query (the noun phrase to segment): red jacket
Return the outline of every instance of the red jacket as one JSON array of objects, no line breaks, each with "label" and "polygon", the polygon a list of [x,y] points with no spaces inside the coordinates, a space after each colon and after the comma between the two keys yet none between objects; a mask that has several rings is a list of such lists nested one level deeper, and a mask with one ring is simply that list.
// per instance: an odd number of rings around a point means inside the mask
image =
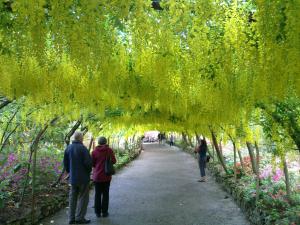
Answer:
[{"label": "red jacket", "polygon": [[106,157],[111,156],[111,160],[114,165],[116,162],[115,154],[114,153],[112,149],[107,145],[100,145],[96,147],[92,153],[92,157],[93,169],[93,180],[96,182],[104,182],[111,181],[111,178],[113,177],[105,175],[105,171],[104,166],[105,168],[105,163]]}]

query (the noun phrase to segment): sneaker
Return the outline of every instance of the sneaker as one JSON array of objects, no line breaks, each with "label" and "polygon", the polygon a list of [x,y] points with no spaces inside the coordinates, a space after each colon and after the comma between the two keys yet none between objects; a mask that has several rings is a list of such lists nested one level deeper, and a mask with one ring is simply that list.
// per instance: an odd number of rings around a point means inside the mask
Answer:
[{"label": "sneaker", "polygon": [[70,219],[69,224],[76,224],[76,221],[75,220],[71,220]]},{"label": "sneaker", "polygon": [[203,179],[199,179],[201,180],[198,180],[198,182],[205,182],[207,180]]},{"label": "sneaker", "polygon": [[88,224],[92,221],[91,220],[84,219],[76,221],[76,224]]},{"label": "sneaker", "polygon": [[107,213],[103,213],[102,216],[104,217],[108,217],[109,215],[108,211]]}]

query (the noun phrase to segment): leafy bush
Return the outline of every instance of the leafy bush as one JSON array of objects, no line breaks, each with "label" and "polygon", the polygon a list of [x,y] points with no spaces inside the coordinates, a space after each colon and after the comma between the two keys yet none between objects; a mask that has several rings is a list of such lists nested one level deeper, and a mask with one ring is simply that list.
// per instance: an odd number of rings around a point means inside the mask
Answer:
[{"label": "leafy bush", "polygon": [[5,207],[5,202],[6,200],[9,196],[8,192],[9,193],[7,190],[9,185],[9,181],[7,180],[3,180],[1,181],[0,179],[0,209]]}]

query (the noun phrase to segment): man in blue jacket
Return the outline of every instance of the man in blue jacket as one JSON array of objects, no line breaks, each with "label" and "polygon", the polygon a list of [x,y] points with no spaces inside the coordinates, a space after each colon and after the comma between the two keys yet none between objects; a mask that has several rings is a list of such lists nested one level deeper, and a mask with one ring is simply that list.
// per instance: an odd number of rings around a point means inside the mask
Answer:
[{"label": "man in blue jacket", "polygon": [[[69,180],[71,187],[69,194],[69,224],[85,224],[90,223],[90,220],[85,219],[85,217],[89,200],[89,187],[90,175],[92,168],[92,162],[91,157],[87,148],[83,144],[83,134],[80,132],[75,132],[74,137],[74,141],[66,148],[64,156],[64,165],[67,172],[70,175]],[[79,201],[79,205],[77,206],[77,200]],[[76,206],[78,211],[76,213]]]}]

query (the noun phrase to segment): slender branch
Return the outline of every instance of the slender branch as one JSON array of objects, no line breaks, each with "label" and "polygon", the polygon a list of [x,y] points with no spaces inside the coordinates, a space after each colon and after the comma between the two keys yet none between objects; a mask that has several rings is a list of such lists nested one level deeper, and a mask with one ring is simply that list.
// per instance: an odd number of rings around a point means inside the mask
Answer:
[{"label": "slender branch", "polygon": [[217,141],[216,135],[212,128],[210,126],[211,136],[212,134],[212,139],[219,161],[221,164],[226,174],[228,174],[228,170],[225,162],[224,159],[222,152],[221,152],[219,147]]},{"label": "slender branch", "polygon": [[[36,175],[36,170],[37,152],[39,142],[46,132],[49,126],[49,123],[46,123],[42,129],[39,132],[30,147],[30,151],[33,152],[33,157],[32,176],[32,204],[31,208],[32,212],[32,224],[36,223],[35,222],[35,208],[36,198],[35,193]],[[53,119],[50,123],[51,124],[53,123]],[[56,121],[56,118],[55,119]]]},{"label": "slender branch", "polygon": [[200,141],[201,141],[199,134],[196,132],[195,132],[197,143],[198,141],[198,145],[200,145]]},{"label": "slender branch", "polygon": [[94,138],[92,136],[91,138],[88,149],[89,151],[90,152],[92,148],[94,142]]},{"label": "slender branch", "polygon": [[0,143],[2,145],[5,135],[7,132],[8,128],[12,121],[15,117],[20,109],[20,107],[18,107],[7,123],[2,135]]},{"label": "slender branch", "polygon": [[[37,145],[39,141],[42,137],[46,131],[49,125],[48,122],[42,130],[41,130],[36,137],[32,142],[32,143],[30,147],[30,154],[27,167],[27,173],[25,181],[22,192],[20,200],[20,205],[24,204],[23,203],[24,198],[25,194],[25,191],[27,187],[28,183],[30,170],[31,166],[32,158],[35,148],[37,148]],[[55,117],[50,123],[50,125],[53,125],[58,119],[58,117]]]},{"label": "slender branch", "polygon": [[13,130],[9,133],[3,142],[2,146],[1,144],[0,152],[2,152],[3,149],[6,145],[10,137],[17,129],[20,125],[21,124],[17,124]]},{"label": "slender branch", "polygon": [[243,172],[245,171],[245,168],[243,160],[241,153],[241,152],[238,148],[237,150],[240,161]]},{"label": "slender branch", "polygon": [[20,200],[20,206],[22,206],[25,194],[25,191],[27,187],[29,178],[29,174],[31,165],[32,157],[33,152],[31,151],[30,150],[30,154],[27,166],[27,172],[26,177],[23,188]]},{"label": "slender branch", "polygon": [[[283,128],[292,139],[297,147],[297,148],[300,153],[300,128],[296,121],[297,115],[295,115],[292,113],[286,112],[286,115],[288,116],[288,121],[284,119],[278,115],[274,112],[273,112],[263,104],[257,104],[257,107],[261,109],[269,116],[278,124]],[[283,106],[285,110],[285,111],[289,110],[291,112],[290,108],[285,105]],[[276,104],[275,102],[275,106],[280,108],[281,106],[281,105],[278,101]]]},{"label": "slender branch", "polygon": [[[22,124],[18,122],[15,127],[8,135],[3,142],[3,144],[2,141],[2,139],[0,143],[2,143],[1,146],[0,151],[1,152],[6,145],[6,144],[8,141],[10,137],[17,129],[17,128]],[[57,117],[53,119],[50,123],[52,125],[57,121],[59,117]],[[26,115],[28,117],[30,115],[34,112],[34,110],[30,112]],[[21,142],[24,143],[32,143],[32,141],[28,141],[30,142]],[[4,133],[2,137],[3,138],[5,133]],[[19,109],[17,111],[21,108],[19,106]],[[7,125],[6,130],[8,127]],[[19,144],[21,143],[20,141]]]},{"label": "slender branch", "polygon": [[67,146],[71,143],[70,142],[71,137],[75,132],[81,124],[82,123],[82,119],[83,118],[79,119],[67,134],[65,137],[65,139],[64,139]]},{"label": "slender branch", "polygon": [[84,126],[86,127],[81,128],[81,130],[84,136],[88,131],[88,126]]},{"label": "slender branch", "polygon": [[284,170],[285,179],[286,189],[287,194],[288,198],[288,199],[291,203],[292,200],[291,199],[291,193],[292,193],[291,191],[289,174],[288,167],[286,160],[286,156],[284,155],[282,155],[281,158]]},{"label": "slender branch", "polygon": [[256,140],[254,146],[255,144],[256,154],[256,201],[260,200],[259,199],[260,193],[260,168],[259,170],[260,161],[259,156],[260,158],[260,151],[257,143]]},{"label": "slender branch", "polygon": [[185,132],[182,132],[182,138],[184,142],[186,145],[187,147],[189,144],[187,140],[187,137],[185,136],[187,136]]},{"label": "slender branch", "polygon": [[257,171],[256,166],[255,155],[254,153],[252,144],[250,142],[246,142],[246,143],[248,150],[251,161],[252,168],[253,174],[256,174]]}]

